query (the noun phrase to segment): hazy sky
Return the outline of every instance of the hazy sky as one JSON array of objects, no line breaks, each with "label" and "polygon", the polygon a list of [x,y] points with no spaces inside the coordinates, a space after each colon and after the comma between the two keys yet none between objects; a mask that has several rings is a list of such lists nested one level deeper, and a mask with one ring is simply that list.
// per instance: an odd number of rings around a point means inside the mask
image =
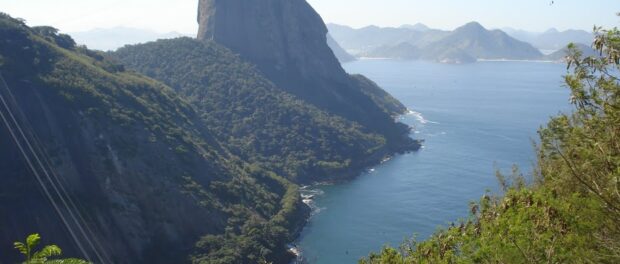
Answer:
[{"label": "hazy sky", "polygon": [[[562,30],[570,28],[590,30],[594,24],[610,27],[620,25],[620,19],[613,14],[620,11],[620,0],[555,0],[553,5],[550,0],[308,0],[323,17],[325,21],[359,27],[368,25],[393,26],[421,22],[435,28],[452,29],[470,21],[478,21],[488,28],[510,27],[535,31],[542,31],[554,27]],[[197,0],[0,0],[0,11],[26,19],[30,25],[52,25],[66,32],[83,31],[98,27],[105,28],[120,26],[134,27],[154,30],[160,32],[177,31],[183,33],[193,34],[197,29],[196,16]]]}]

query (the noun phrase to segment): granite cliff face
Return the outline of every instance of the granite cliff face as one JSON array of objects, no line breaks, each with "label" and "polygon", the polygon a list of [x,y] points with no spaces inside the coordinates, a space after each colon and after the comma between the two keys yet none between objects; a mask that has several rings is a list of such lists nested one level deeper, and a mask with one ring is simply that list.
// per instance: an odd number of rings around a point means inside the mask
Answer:
[{"label": "granite cliff face", "polygon": [[[392,146],[411,144],[407,136],[408,132],[406,126],[394,122],[392,116],[403,112],[407,109],[396,100],[390,100],[394,107],[380,107],[387,102],[376,100],[385,97],[367,93],[370,91],[383,91],[379,88],[365,89],[365,85],[377,86],[371,82],[361,82],[359,78],[354,78],[346,73],[327,44],[327,28],[322,19],[305,0],[200,0],[198,15],[199,28],[198,39],[205,41],[214,41],[232,50],[246,60],[256,65],[265,76],[280,88],[320,108],[358,123],[370,130],[385,135]],[[399,112],[389,112],[384,109],[399,109]]]},{"label": "granite cliff face", "polygon": [[346,75],[327,45],[327,29],[321,18],[305,0],[201,0],[199,6],[198,21],[200,26],[198,34],[198,38],[202,40],[213,40],[240,54],[247,59],[260,66],[269,75],[294,73],[306,78],[320,77],[345,82]]}]

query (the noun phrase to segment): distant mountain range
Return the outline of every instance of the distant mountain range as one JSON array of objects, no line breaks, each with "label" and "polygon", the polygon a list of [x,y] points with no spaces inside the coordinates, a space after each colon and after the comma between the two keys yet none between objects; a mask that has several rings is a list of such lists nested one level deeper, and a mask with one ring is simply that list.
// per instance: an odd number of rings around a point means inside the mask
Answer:
[{"label": "distant mountain range", "polygon": [[[574,30],[562,31],[552,30],[542,33],[535,33],[510,29],[502,30],[490,30],[485,28],[477,22],[471,22],[452,31],[446,31],[433,29],[423,24],[405,25],[398,27],[388,27],[384,28],[373,26],[356,29],[347,26],[328,24],[329,32],[342,48],[357,57],[382,58],[387,58],[413,60],[419,59],[436,61],[446,63],[468,63],[483,59],[498,60],[502,59],[511,60],[561,60],[565,51],[559,50],[571,42],[586,44],[592,41],[593,35],[584,31]],[[558,51],[557,54],[545,56],[540,50]]]},{"label": "distant mountain range", "polygon": [[541,33],[518,30],[511,28],[503,28],[502,30],[514,38],[530,43],[535,47],[542,50],[558,50],[564,48],[567,44],[572,42],[574,43],[590,45],[594,37],[592,33],[582,30],[574,30],[558,31],[557,29],[553,28]]},{"label": "distant mountain range", "polygon": [[78,44],[83,44],[92,49],[107,51],[115,50],[126,45],[130,45],[144,43],[161,39],[167,39],[180,37],[188,35],[176,32],[162,33],[141,29],[125,27],[116,27],[112,28],[99,28],[87,31],[69,33]]},{"label": "distant mountain range", "polygon": [[[565,50],[561,49],[571,42],[577,43],[579,47],[584,48],[585,54],[591,54],[592,50],[586,45],[592,42],[593,34],[580,30],[572,30],[560,31],[553,29],[540,33],[526,31],[507,28],[500,30],[488,30],[478,23],[472,22],[451,31],[434,29],[420,23],[410,25],[406,24],[399,27],[385,27],[369,26],[358,29],[335,24],[328,24],[329,33],[327,37],[327,44],[341,63],[353,61],[356,57],[389,58],[411,60],[423,59],[447,63],[465,63],[474,62],[479,59],[533,60],[537,59],[558,61],[564,59]],[[79,44],[83,44],[92,49],[107,51],[115,50],[126,45],[133,45],[157,40],[181,37],[186,35],[178,32],[160,33],[142,29],[123,27],[93,29],[89,31],[69,33]],[[536,49],[544,51],[545,55]]]}]

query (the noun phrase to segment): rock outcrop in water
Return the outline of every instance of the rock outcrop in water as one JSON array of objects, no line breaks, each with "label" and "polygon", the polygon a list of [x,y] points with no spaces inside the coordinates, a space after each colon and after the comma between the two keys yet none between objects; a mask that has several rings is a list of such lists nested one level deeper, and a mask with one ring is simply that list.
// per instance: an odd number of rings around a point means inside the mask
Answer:
[{"label": "rock outcrop in water", "polygon": [[[354,78],[346,73],[327,44],[327,29],[322,19],[305,0],[200,0],[198,15],[199,28],[198,39],[205,41],[214,41],[239,54],[244,59],[256,65],[266,77],[279,87],[320,108],[359,123],[372,131],[385,135],[391,146],[413,145],[407,136],[409,130],[403,125],[395,122],[391,116],[404,113],[407,109],[396,100],[389,96],[391,107],[382,107],[387,101],[376,101],[386,96],[367,93],[371,91],[383,91],[377,87],[369,89],[366,85],[375,85],[371,82],[361,82],[359,78]],[[398,112],[386,112],[385,109],[398,109]]]}]

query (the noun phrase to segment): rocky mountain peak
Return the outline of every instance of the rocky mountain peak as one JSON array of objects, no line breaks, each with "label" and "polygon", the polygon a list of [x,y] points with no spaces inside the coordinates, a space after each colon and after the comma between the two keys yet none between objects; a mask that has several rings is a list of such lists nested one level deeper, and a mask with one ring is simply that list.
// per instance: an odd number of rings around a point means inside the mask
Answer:
[{"label": "rocky mountain peak", "polygon": [[328,78],[339,77],[344,71],[328,46],[326,37],[327,29],[322,19],[305,0],[199,0],[198,19],[199,25],[198,40],[212,40],[240,54],[243,58],[256,64],[263,72],[272,77],[276,77],[283,74],[288,75],[292,73],[307,78],[315,78],[319,76]]}]

